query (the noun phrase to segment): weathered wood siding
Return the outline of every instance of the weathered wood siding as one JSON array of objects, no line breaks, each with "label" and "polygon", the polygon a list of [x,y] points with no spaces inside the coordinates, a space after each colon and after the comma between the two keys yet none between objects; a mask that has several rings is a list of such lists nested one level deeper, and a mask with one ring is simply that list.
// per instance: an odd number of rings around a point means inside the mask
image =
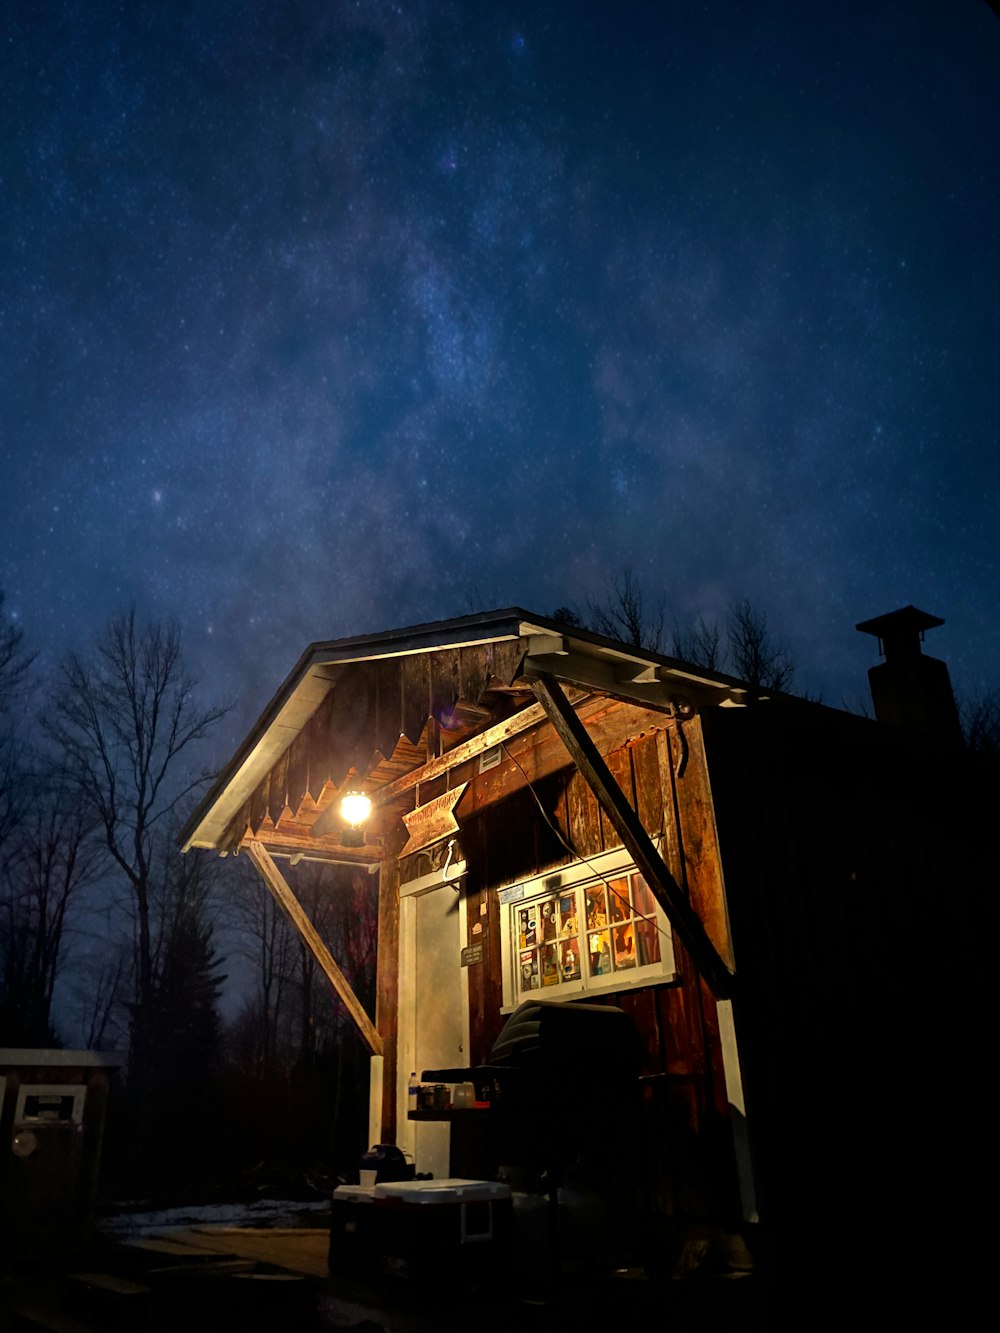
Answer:
[{"label": "weathered wood siding", "polygon": [[[666,1211],[693,1216],[736,1216],[738,1203],[715,1001],[676,939],[677,982],[629,990],[605,998],[631,1013],[647,1049],[647,1148],[655,1175],[659,1207]],[[484,962],[469,969],[472,1063],[485,1062],[502,1025],[499,886],[574,859],[544,821],[534,796],[577,854],[588,857],[621,845],[582,775],[572,766],[550,729],[544,727],[532,745],[526,737],[520,761],[533,776],[534,797],[519,770],[484,774],[465,801],[475,813],[462,819],[462,846],[469,865],[467,900],[470,941],[484,943]],[[591,720],[590,733],[618,741],[605,751],[607,764],[650,835],[663,835],[665,856],[675,878],[685,887],[723,958],[732,959],[700,725],[695,719],[682,727],[659,716],[655,731],[647,714],[634,739],[626,734],[640,711],[606,701],[602,718]]]}]

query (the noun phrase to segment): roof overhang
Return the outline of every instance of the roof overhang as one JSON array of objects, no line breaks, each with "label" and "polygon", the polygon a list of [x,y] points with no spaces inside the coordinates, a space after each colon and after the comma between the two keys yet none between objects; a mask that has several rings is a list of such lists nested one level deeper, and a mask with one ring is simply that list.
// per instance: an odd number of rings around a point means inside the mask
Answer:
[{"label": "roof overhang", "polygon": [[193,847],[218,848],[227,828],[245,801],[297,737],[348,665],[495,643],[519,642],[523,648],[520,672],[526,682],[545,674],[567,684],[687,717],[704,705],[739,706],[749,699],[746,685],[733,678],[616,641],[515,607],[403,629],[312,644],[305,650],[252,729],[183,828],[179,839],[183,852]]}]

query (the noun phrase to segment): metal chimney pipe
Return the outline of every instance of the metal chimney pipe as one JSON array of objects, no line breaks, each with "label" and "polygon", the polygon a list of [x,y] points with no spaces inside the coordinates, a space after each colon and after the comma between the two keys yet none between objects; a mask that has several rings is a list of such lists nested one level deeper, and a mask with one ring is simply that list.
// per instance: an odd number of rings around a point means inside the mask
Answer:
[{"label": "metal chimney pipe", "polygon": [[942,619],[910,605],[857,624],[855,629],[876,636],[884,661],[869,669],[868,678],[877,721],[920,731],[950,745],[962,743],[960,722],[947,666],[943,661],[924,655],[921,646],[926,630],[943,625]]}]

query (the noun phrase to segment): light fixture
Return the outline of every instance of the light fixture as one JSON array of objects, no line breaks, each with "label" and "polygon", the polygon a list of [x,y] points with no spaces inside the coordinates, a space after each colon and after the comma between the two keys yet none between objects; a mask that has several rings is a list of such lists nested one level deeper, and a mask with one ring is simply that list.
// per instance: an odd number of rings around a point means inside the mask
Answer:
[{"label": "light fixture", "polygon": [[365,845],[365,832],[364,827],[371,813],[372,804],[368,795],[356,790],[349,790],[342,797],[340,803],[340,814],[347,827],[344,831],[341,840],[343,846],[358,847]]}]

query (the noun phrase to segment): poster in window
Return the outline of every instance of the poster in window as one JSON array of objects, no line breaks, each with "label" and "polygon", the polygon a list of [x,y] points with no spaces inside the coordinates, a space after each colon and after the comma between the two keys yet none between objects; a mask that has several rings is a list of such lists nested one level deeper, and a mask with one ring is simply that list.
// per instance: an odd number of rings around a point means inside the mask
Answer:
[{"label": "poster in window", "polygon": [[528,909],[523,909],[518,912],[520,944],[520,948],[528,948],[534,946],[537,942],[537,909],[533,907]]},{"label": "poster in window", "polygon": [[542,946],[542,984],[546,987],[559,984],[560,978],[558,960],[558,946],[554,944]]},{"label": "poster in window", "polygon": [[604,886],[599,886],[587,889],[586,896],[587,930],[597,930],[607,925],[607,909]]},{"label": "poster in window", "polygon": [[608,930],[602,930],[589,933],[588,945],[590,962],[590,973],[594,976],[609,975],[612,970],[608,933]]},{"label": "poster in window", "polygon": [[543,902],[541,907],[542,939],[547,942],[556,939],[556,922],[555,901]]},{"label": "poster in window", "polygon": [[539,984],[537,957],[534,951],[525,951],[520,954],[520,987],[521,991],[537,989]]},{"label": "poster in window", "polygon": [[571,896],[560,898],[559,907],[560,929],[560,939],[566,939],[577,934],[577,920],[575,908],[575,899]]},{"label": "poster in window", "polygon": [[574,937],[563,942],[561,952],[561,958],[562,974],[564,982],[579,980],[581,976],[581,966],[578,940]]}]

